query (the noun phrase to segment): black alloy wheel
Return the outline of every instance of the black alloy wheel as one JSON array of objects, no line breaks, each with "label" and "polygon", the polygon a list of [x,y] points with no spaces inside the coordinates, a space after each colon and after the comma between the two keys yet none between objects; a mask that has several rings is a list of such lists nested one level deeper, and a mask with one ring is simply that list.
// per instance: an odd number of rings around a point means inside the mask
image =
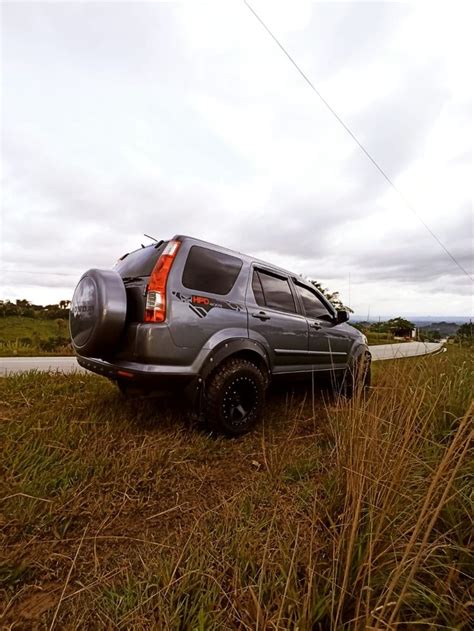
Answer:
[{"label": "black alloy wheel", "polygon": [[222,404],[222,414],[233,426],[238,427],[245,424],[249,416],[257,406],[259,396],[257,387],[254,379],[246,376],[241,376],[230,382],[224,394],[224,398]]},{"label": "black alloy wheel", "polygon": [[261,415],[264,404],[267,381],[261,370],[253,363],[247,360],[238,358],[231,358],[218,367],[211,375],[206,384],[203,410],[205,418],[212,428],[232,436],[239,436],[251,430]]}]

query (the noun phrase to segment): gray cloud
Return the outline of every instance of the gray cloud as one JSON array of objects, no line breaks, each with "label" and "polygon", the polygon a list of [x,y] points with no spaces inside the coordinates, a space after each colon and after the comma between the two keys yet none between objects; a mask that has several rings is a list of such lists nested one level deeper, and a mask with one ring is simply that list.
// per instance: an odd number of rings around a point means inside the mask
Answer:
[{"label": "gray cloud", "polygon": [[[370,294],[356,297],[362,303],[386,299],[385,280],[398,285],[397,307],[410,285],[427,301],[442,303],[443,288],[449,285],[467,310],[468,285],[464,276],[404,206],[390,198],[388,185],[248,15],[238,8],[234,27],[207,18],[224,15],[204,7],[202,21],[193,25],[182,6],[144,3],[65,3],[3,4],[3,69],[2,160],[4,168],[2,212],[2,268],[11,270],[5,277],[5,290],[22,296],[37,286],[48,297],[67,290],[85,268],[110,266],[125,250],[138,245],[143,231],[164,239],[176,233],[187,233],[261,256],[342,288],[349,276],[370,288]],[[327,86],[331,102],[394,180],[425,178],[414,198],[453,191],[449,209],[433,204],[423,216],[466,268],[472,270],[472,227],[467,170],[472,152],[463,129],[471,122],[465,93],[449,72],[463,62],[454,37],[439,49],[428,28],[400,52],[400,37],[418,19],[407,5],[380,3],[316,3],[306,24],[281,35],[310,75]],[[434,170],[430,186],[420,169]],[[372,67],[383,62],[387,71],[379,76]],[[344,87],[353,74],[356,86]],[[272,15],[271,6],[259,13]],[[373,85],[375,75],[384,85]]]},{"label": "gray cloud", "polygon": [[[449,97],[447,89],[432,80],[436,75],[436,67],[432,65],[427,67],[419,67],[415,65],[414,69],[409,69],[401,84],[392,92],[382,99],[373,103],[361,114],[353,119],[354,129],[360,130],[359,137],[363,144],[382,166],[393,180],[403,170],[407,169],[411,161],[420,154],[427,135]],[[370,173],[377,175],[370,164]]]}]

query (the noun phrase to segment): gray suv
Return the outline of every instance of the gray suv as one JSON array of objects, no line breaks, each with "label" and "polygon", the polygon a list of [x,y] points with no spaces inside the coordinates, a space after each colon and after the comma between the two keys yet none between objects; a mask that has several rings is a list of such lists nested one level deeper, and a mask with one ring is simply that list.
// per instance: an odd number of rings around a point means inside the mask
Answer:
[{"label": "gray suv", "polygon": [[189,396],[199,415],[216,428],[234,436],[249,431],[260,415],[264,404],[265,392],[271,380],[280,375],[307,375],[328,376],[350,394],[355,384],[368,385],[370,377],[370,354],[363,334],[347,324],[347,311],[337,311],[314,286],[295,274],[260,260],[187,236],[177,235],[170,240],[157,242],[122,256],[112,270],[91,269],[82,276],[75,290],[70,310],[70,333],[79,364],[85,368],[115,381],[123,392],[131,389],[164,390],[178,386]]}]

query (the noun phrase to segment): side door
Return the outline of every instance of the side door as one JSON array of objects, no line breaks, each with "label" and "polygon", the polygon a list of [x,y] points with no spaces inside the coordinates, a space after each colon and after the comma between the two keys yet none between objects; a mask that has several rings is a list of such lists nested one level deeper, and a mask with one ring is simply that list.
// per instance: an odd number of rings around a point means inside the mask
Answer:
[{"label": "side door", "polygon": [[330,370],[336,368],[344,368],[347,362],[352,340],[344,330],[344,325],[336,324],[334,318],[335,314],[316,291],[295,280],[294,285],[308,322],[309,338],[308,351],[308,363],[318,370]]},{"label": "side door", "polygon": [[273,361],[273,372],[277,373],[292,372],[304,369],[308,351],[308,324],[306,319],[302,314],[298,313],[297,300],[288,277],[270,270],[253,266],[247,293],[248,325],[250,338],[261,341],[266,347]]}]

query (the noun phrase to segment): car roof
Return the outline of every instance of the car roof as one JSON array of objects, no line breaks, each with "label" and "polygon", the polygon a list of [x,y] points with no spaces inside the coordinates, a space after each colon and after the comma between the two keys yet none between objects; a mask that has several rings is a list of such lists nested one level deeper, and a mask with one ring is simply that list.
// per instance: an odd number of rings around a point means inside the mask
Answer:
[{"label": "car roof", "polygon": [[192,237],[188,235],[179,234],[172,238],[180,241],[189,240],[199,245],[209,247],[220,252],[233,256],[237,255],[247,263],[256,263],[258,267],[260,265],[276,272],[280,272],[293,278],[296,278],[306,284],[309,284],[303,277],[296,273],[263,260],[248,254],[227,248],[220,245]]},{"label": "car roof", "polygon": [[187,235],[176,235],[172,238],[180,241],[189,240],[204,247],[209,247],[216,250],[233,256],[238,255],[245,262],[250,263],[254,263],[269,270],[277,273],[281,273],[292,278],[314,290],[316,289],[312,284],[302,276],[296,273],[268,262],[246,254],[209,242]]}]

